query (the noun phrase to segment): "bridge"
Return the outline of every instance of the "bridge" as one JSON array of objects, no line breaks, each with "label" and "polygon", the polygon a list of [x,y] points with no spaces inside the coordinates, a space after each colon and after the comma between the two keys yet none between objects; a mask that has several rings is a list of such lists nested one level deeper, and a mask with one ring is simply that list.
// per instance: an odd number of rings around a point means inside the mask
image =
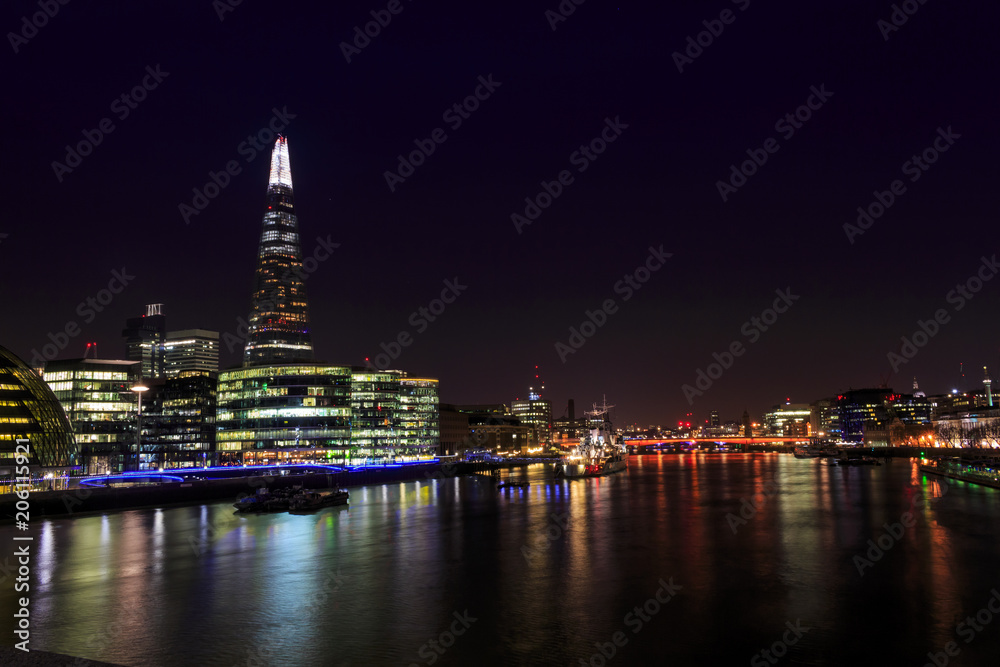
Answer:
[{"label": "bridge", "polygon": [[652,446],[664,444],[696,444],[705,443],[751,445],[764,445],[776,443],[788,444],[803,443],[811,443],[811,438],[807,436],[788,437],[784,436],[743,437],[735,436],[717,436],[713,437],[681,438],[639,439],[626,439],[622,442],[627,446]]}]

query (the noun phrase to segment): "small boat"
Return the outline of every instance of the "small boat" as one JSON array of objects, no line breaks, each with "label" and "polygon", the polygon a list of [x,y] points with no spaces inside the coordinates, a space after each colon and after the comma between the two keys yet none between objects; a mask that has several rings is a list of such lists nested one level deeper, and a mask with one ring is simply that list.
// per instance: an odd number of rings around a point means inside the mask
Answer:
[{"label": "small boat", "polygon": [[794,447],[793,454],[796,459],[818,458],[821,454],[821,450],[815,446],[809,445],[802,445]]},{"label": "small boat", "polygon": [[281,489],[271,490],[266,488],[258,489],[254,496],[249,496],[233,504],[237,511],[241,513],[255,513],[288,511],[291,497],[300,491],[301,486],[297,486],[290,489]]},{"label": "small boat", "polygon": [[292,514],[301,514],[310,513],[326,507],[341,505],[346,505],[350,496],[346,490],[336,490],[328,494],[322,494],[315,491],[303,491],[290,499],[288,511]]}]

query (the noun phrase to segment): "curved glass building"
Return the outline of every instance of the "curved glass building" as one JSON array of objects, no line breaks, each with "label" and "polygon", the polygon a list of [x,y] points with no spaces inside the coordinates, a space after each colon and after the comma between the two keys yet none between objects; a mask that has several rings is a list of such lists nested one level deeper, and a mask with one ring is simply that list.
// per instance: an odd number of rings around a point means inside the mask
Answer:
[{"label": "curved glass building", "polygon": [[51,468],[67,468],[77,465],[78,453],[71,425],[62,406],[48,385],[18,357],[0,345],[0,468],[13,468],[15,463],[15,451],[17,440],[26,439],[30,441],[29,465]]}]

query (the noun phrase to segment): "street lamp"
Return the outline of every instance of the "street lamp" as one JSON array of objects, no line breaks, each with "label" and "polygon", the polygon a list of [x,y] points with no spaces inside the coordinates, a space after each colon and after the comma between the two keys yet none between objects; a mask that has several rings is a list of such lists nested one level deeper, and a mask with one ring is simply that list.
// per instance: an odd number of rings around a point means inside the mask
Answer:
[{"label": "street lamp", "polygon": [[141,428],[142,406],[142,396],[143,392],[148,391],[150,387],[143,385],[141,382],[131,387],[131,391],[135,392],[138,397],[138,405],[137,422],[136,441],[135,470],[139,470],[139,454],[141,451]]}]

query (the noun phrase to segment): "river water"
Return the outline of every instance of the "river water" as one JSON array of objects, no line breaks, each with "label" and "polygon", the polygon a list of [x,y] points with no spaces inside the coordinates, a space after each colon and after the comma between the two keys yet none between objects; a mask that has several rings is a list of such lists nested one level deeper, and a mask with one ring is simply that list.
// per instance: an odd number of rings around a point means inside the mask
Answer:
[{"label": "river water", "polygon": [[[461,477],[351,489],[351,506],[310,515],[234,516],[229,502],[34,522],[30,604],[32,648],[137,666],[504,665],[528,664],[817,665],[924,665],[930,653],[952,665],[994,665],[1000,652],[1000,616],[987,607],[1000,582],[1000,491],[921,474],[914,463],[899,459],[879,467],[838,468],[784,454],[631,456],[629,471],[602,479],[553,481],[550,467],[537,465],[510,474],[531,481],[530,488],[498,491],[486,477]],[[13,573],[0,584],[0,613],[9,620],[15,608]],[[11,546],[14,526],[2,526],[0,543]]]}]

